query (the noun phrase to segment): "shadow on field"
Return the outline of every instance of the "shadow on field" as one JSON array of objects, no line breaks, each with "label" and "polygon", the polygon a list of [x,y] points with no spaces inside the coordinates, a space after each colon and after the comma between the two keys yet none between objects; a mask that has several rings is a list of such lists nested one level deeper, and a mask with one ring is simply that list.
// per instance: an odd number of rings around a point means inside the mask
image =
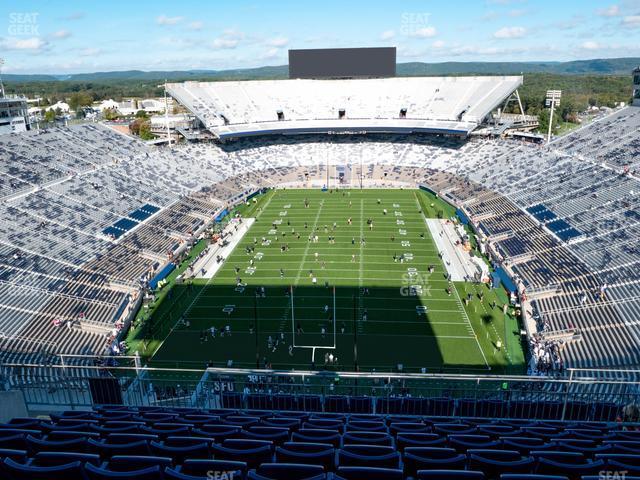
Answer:
[{"label": "shadow on field", "polygon": [[[294,287],[292,299],[289,287],[284,285],[263,287],[249,286],[240,288],[230,285],[177,284],[160,305],[135,330],[134,339],[143,341],[143,351],[146,356],[153,354],[152,363],[156,366],[174,366],[200,368],[206,365],[226,366],[230,360],[235,367],[318,369],[327,368],[339,370],[386,371],[395,370],[401,364],[405,371],[419,372],[423,367],[428,373],[449,372],[483,372],[486,367],[475,340],[461,324],[453,306],[451,312],[433,307],[432,299],[422,300],[397,288],[335,287],[322,285]],[[334,363],[324,363],[330,353],[334,355]],[[230,334],[221,335],[229,327]],[[215,327],[215,337],[210,330]]]}]

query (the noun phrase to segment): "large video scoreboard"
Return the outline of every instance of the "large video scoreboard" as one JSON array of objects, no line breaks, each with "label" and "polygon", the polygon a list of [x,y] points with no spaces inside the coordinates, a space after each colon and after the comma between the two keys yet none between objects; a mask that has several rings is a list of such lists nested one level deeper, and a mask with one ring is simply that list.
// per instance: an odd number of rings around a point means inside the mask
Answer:
[{"label": "large video scoreboard", "polygon": [[392,77],[396,76],[396,47],[380,47],[378,48],[346,48],[324,49],[297,49],[289,50],[289,78],[317,79],[326,78],[357,78]]}]

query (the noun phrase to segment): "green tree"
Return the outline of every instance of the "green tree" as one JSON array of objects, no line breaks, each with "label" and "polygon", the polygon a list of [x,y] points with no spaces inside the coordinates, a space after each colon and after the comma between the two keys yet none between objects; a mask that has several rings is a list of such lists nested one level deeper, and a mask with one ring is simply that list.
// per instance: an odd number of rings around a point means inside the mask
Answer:
[{"label": "green tree", "polygon": [[149,121],[145,121],[140,124],[139,135],[141,139],[146,140],[150,140],[155,138],[155,136],[151,133],[150,128],[150,123]]},{"label": "green tree", "polygon": [[69,99],[69,105],[72,110],[77,111],[83,107],[91,105],[93,101],[93,97],[87,92],[76,92],[71,95]]},{"label": "green tree", "polygon": [[[538,131],[546,135],[548,131],[549,126],[550,112],[550,108],[546,108],[538,114],[539,124]],[[553,117],[552,134],[554,133],[559,123],[560,116],[557,110],[554,113]]]},{"label": "green tree", "polygon": [[136,118],[140,118],[145,119],[149,118],[149,116],[147,112],[143,110],[138,110],[135,115]]},{"label": "green tree", "polygon": [[54,111],[50,109],[45,112],[44,118],[45,122],[51,122],[55,121],[56,115]]},{"label": "green tree", "polygon": [[116,110],[112,109],[105,109],[103,112],[103,116],[105,120],[114,120],[118,118],[118,114]]}]

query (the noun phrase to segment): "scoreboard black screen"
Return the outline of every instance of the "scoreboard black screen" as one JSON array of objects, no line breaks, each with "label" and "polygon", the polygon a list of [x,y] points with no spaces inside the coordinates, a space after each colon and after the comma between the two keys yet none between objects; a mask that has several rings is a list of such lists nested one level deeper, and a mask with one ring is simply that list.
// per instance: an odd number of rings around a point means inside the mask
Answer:
[{"label": "scoreboard black screen", "polygon": [[308,79],[329,78],[357,78],[392,77],[396,76],[396,47],[381,47],[379,48],[349,48],[327,49],[301,49],[289,50],[289,78],[293,79],[298,78]]}]

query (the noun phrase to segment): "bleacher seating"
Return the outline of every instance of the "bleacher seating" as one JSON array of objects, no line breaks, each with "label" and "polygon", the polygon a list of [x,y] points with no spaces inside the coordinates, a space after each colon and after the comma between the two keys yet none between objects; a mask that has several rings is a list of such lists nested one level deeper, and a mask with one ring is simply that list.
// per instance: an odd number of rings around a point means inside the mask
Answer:
[{"label": "bleacher seating", "polygon": [[[168,85],[168,91],[199,118],[208,129],[220,138],[257,134],[276,131],[324,131],[340,129],[346,126],[354,130],[366,128],[386,131],[393,130],[432,131],[465,134],[474,128],[522,83],[522,77],[428,77],[336,80],[272,80],[245,82],[188,82]],[[344,118],[338,119],[339,109],[345,110]],[[400,118],[402,108],[407,113]],[[282,112],[283,118],[278,118],[278,112]]]},{"label": "bleacher seating", "polygon": [[[409,479],[588,480],[613,472],[625,472],[627,479],[640,474],[640,437],[634,425],[604,422],[543,420],[506,420],[487,418],[374,415],[256,410],[201,410],[189,408],[104,406],[88,411],[68,411],[52,414],[50,418],[16,418],[0,426],[0,473],[6,479],[53,479],[76,480],[128,478],[173,479],[237,478],[258,480],[343,479]],[[321,423],[330,419],[335,442],[305,442],[298,439],[301,425]],[[420,425],[430,440],[405,443],[399,424]],[[232,435],[216,435],[230,424],[237,424]],[[114,424],[129,426],[127,433],[114,433]],[[262,432],[264,439],[252,438],[254,432]]]}]

